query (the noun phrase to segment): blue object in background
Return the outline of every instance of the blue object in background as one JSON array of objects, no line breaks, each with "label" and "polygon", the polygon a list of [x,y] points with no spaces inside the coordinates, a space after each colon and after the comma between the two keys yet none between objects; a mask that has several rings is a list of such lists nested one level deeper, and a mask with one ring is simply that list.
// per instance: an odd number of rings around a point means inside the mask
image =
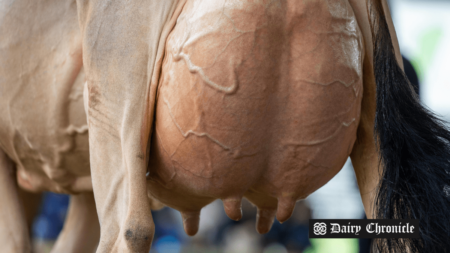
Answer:
[{"label": "blue object in background", "polygon": [[287,222],[282,225],[277,221],[275,221],[271,229],[268,233],[263,235],[264,239],[263,245],[266,246],[273,243],[278,243],[285,246],[289,250],[296,250],[300,249],[302,251],[311,245],[308,234],[308,226],[305,224],[300,224],[293,221]]},{"label": "blue object in background", "polygon": [[45,240],[56,240],[59,234],[63,227],[68,207],[70,197],[67,195],[48,192],[44,193],[39,214],[35,219],[33,223],[32,230],[32,236],[35,238]]},{"label": "blue object in background", "polygon": [[175,237],[170,235],[166,235],[157,239],[154,243],[154,247],[158,253],[160,252],[163,253],[180,253],[181,249],[181,244],[180,240]]}]

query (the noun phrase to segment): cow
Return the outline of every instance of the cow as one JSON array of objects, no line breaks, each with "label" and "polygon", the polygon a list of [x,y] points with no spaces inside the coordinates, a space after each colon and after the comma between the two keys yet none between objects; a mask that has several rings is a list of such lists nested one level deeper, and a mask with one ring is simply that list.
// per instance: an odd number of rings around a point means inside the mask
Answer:
[{"label": "cow", "polygon": [[2,0],[0,4],[0,102],[1,192],[5,207],[1,209],[2,243],[12,252],[28,252],[29,245],[22,209],[18,202],[14,177],[20,187],[32,191],[45,190],[73,194],[68,219],[57,244],[63,252],[95,250],[98,214],[101,234],[96,252],[149,252],[154,232],[154,225],[150,210],[157,202],[181,211],[186,234],[193,235],[197,232],[201,208],[217,199],[222,199],[226,213],[233,221],[241,218],[241,199],[246,198],[258,208],[256,228],[259,233],[268,233],[275,217],[282,223],[291,216],[296,201],[303,199],[329,181],[342,167],[349,155],[352,159],[367,217],[390,219],[420,219],[420,239],[387,239],[378,241],[379,252],[441,252],[450,247],[449,200],[449,148],[450,134],[443,122],[422,106],[403,72],[401,55],[386,0],[147,0],[143,1],[73,0]]},{"label": "cow", "polygon": [[15,182],[23,189],[34,192],[47,191],[76,194],[72,196],[65,225],[52,252],[94,252],[98,242],[100,229],[96,212],[89,167],[89,150],[86,119],[82,100],[84,75],[82,69],[80,35],[75,1],[10,1],[0,1],[0,31],[1,35],[0,64],[0,127],[1,197],[3,206],[0,211],[1,223],[1,252],[30,252],[31,246],[24,218],[24,211],[19,202]]}]

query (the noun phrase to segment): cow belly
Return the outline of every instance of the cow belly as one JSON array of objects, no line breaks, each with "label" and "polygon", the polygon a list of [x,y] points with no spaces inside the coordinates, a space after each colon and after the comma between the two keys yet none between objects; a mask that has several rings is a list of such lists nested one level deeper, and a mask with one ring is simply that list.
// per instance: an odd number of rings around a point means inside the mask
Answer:
[{"label": "cow belly", "polygon": [[164,203],[184,212],[198,210],[215,199],[220,198],[225,202],[238,202],[244,196],[262,210],[278,210],[278,219],[287,219],[296,200],[306,197],[330,180],[343,166],[355,142],[362,95],[362,46],[361,35],[352,10],[347,1],[295,1],[252,1],[190,0],[186,5],[166,43],[166,52],[157,97],[155,128],[153,132],[149,166],[150,174],[148,183],[149,193]]},{"label": "cow belly", "polygon": [[28,1],[16,1],[7,7],[10,11],[0,12],[0,30],[2,31],[0,53],[0,147],[16,164],[19,185],[27,190],[38,191],[47,190],[68,193],[84,191],[92,191],[89,164],[88,128],[83,103],[83,86],[85,78],[82,66],[81,40],[77,17],[76,5],[74,1],[64,2],[55,0],[46,2]]}]

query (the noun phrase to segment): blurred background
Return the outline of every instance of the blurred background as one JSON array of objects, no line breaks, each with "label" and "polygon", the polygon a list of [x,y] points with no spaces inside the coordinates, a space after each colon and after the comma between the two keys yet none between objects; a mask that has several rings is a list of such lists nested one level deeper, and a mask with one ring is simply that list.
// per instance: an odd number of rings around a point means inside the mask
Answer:
[{"label": "blurred background", "polygon": [[[370,240],[346,239],[323,239],[309,240],[308,235],[308,219],[313,218],[339,218],[360,219],[364,218],[364,212],[351,162],[347,161],[346,165],[330,182],[303,201],[298,202],[294,213],[290,220],[282,225],[275,221],[271,231],[265,235],[259,235],[255,228],[256,209],[249,202],[243,201],[243,219],[238,222],[232,221],[225,215],[221,201],[214,202],[202,210],[200,228],[197,236],[189,237],[184,234],[180,213],[167,207],[152,213],[157,227],[151,253],[177,253],[181,252],[204,253],[222,252],[245,253],[303,253],[369,253]],[[411,82],[415,84],[423,103],[433,111],[448,121],[450,117],[450,48],[450,0],[391,0],[389,2],[401,50],[405,63],[405,70]],[[37,253],[49,252],[63,225],[69,200],[69,196],[46,193],[41,196],[42,203],[40,209],[28,214],[32,227],[33,244]]]}]

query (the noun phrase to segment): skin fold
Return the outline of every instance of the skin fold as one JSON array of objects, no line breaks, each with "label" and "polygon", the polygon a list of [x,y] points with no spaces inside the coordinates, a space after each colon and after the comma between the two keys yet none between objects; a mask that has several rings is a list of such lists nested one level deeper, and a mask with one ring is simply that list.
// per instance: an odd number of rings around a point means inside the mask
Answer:
[{"label": "skin fold", "polygon": [[[53,252],[94,252],[99,239],[97,252],[149,252],[154,231],[150,208],[164,204],[181,211],[186,233],[192,235],[198,231],[200,209],[216,199],[222,199],[226,213],[231,219],[238,220],[241,216],[240,202],[244,196],[258,207],[256,230],[261,233],[268,232],[275,217],[283,223],[291,216],[295,202],[306,197],[329,181],[341,168],[350,154],[354,166],[367,216],[373,217],[373,202],[378,181],[378,156],[373,136],[375,109],[375,85],[372,62],[372,45],[366,0],[257,0],[205,0],[117,1],[95,0],[59,1],[2,0],[0,4],[0,46],[0,140],[3,182],[0,196],[9,208],[2,209],[0,222],[9,222],[20,231],[13,235],[0,226],[0,239],[23,246],[18,252],[30,251],[26,224],[11,172],[22,189],[37,192],[45,190],[73,194],[67,220]],[[386,11],[399,63],[401,59],[391,19]],[[98,240],[98,220],[101,225],[101,236]],[[87,242],[82,250],[80,241]]]},{"label": "skin fold", "polygon": [[32,191],[48,190],[64,193],[71,193],[91,190],[91,186],[80,182],[90,175],[89,164],[87,127],[82,98],[84,75],[82,67],[80,32],[77,22],[75,2],[54,3],[50,1],[37,2],[23,1],[2,1],[2,21],[0,25],[2,35],[1,63],[0,74],[2,78],[2,89],[0,105],[2,111],[0,115],[0,131],[1,147],[16,164],[18,181],[22,188]]},{"label": "skin fold", "polygon": [[[22,189],[33,192],[50,191],[61,193],[78,194],[82,192],[92,192],[89,161],[88,130],[83,105],[83,89],[84,75],[82,63],[80,34],[75,1],[8,1],[0,1],[0,91],[0,145],[2,156],[2,169],[5,173],[7,159],[10,169],[9,181],[1,184],[2,212],[1,219],[0,234],[2,245],[2,252],[31,252],[29,230],[24,219],[31,220],[40,196],[18,192],[16,181]],[[90,201],[81,201],[84,197],[77,195],[72,198],[65,226],[52,252],[94,252],[98,243],[99,225],[92,193],[86,193],[91,195]]]}]

